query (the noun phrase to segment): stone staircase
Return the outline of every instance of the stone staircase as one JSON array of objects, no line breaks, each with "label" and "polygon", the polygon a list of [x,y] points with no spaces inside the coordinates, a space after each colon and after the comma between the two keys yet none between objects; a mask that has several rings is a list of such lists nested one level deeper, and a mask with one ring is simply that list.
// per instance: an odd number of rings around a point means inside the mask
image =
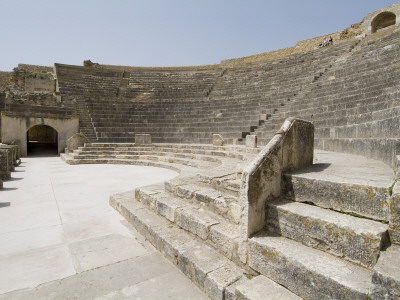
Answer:
[{"label": "stone staircase", "polygon": [[164,255],[205,292],[212,299],[367,299],[393,299],[399,290],[400,247],[390,242],[389,226],[394,178],[393,170],[380,162],[350,155],[321,151],[315,151],[314,165],[305,169],[284,173],[282,179],[282,191],[280,196],[267,202],[265,210],[265,226],[244,243],[240,232],[242,211],[240,200],[242,185],[242,169],[256,158],[259,148],[254,149],[237,146],[218,147],[209,145],[157,144],[148,145],[91,143],[62,158],[71,163],[115,163],[138,164],[169,168],[181,173],[177,177],[169,181],[110,196],[110,204],[117,210]]},{"label": "stone staircase", "polygon": [[[279,199],[269,202],[266,209],[266,228],[249,240],[249,266],[305,299],[365,299],[369,297],[376,299],[385,299],[383,295],[378,293],[379,285],[373,279],[376,263],[384,263],[380,259],[388,248],[399,253],[400,247],[390,244],[388,230],[390,190],[394,182],[393,170],[374,161],[355,156],[319,151],[316,156],[320,161],[311,167],[294,173],[284,174],[284,192]],[[395,259],[387,263],[399,266],[399,260]],[[371,174],[364,174],[368,168],[370,173],[375,173],[376,178],[371,178]],[[392,272],[391,277],[399,279],[398,274]],[[395,293],[388,288],[386,294]],[[341,174],[352,169],[351,174]]]},{"label": "stone staircase", "polygon": [[277,110],[275,116],[264,121],[254,132],[258,137],[259,145],[265,145],[279,128],[280,124],[288,117],[295,117],[310,121],[316,126],[315,138],[316,147],[324,150],[359,154],[381,160],[397,169],[398,165],[397,154],[399,137],[397,127],[399,112],[398,79],[397,73],[399,65],[397,57],[399,49],[400,31],[392,28],[384,35],[380,32],[370,35],[353,45],[350,52],[334,58],[331,66],[315,81],[307,86],[303,90]]}]

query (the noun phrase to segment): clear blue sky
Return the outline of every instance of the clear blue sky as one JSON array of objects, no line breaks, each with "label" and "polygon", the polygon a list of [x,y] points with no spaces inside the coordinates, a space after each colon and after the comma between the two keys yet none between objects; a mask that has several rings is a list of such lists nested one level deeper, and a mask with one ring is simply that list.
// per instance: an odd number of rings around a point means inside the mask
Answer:
[{"label": "clear blue sky", "polygon": [[87,59],[103,64],[142,66],[181,66],[219,63],[223,59],[245,56],[269,51],[294,45],[297,41],[338,31],[362,20],[369,12],[399,2],[382,0],[207,0],[31,0],[0,0],[0,21],[1,35],[0,58],[0,71],[10,71],[20,63],[52,66],[54,62],[77,65],[81,65]]}]

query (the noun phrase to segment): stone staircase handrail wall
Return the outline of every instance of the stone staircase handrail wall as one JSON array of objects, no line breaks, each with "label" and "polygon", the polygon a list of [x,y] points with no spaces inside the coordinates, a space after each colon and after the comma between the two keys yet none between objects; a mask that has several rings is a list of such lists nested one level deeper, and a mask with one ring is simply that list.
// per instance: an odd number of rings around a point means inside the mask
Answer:
[{"label": "stone staircase handrail wall", "polygon": [[[243,243],[253,234],[262,229],[265,225],[265,205],[268,200],[278,197],[281,192],[281,178],[284,171],[296,170],[311,165],[313,161],[314,143],[314,127],[312,123],[298,119],[287,119],[280,129],[266,146],[257,156],[252,163],[245,168],[242,174],[240,192],[241,218],[241,236]],[[241,252],[241,259],[245,261],[245,252]]]}]

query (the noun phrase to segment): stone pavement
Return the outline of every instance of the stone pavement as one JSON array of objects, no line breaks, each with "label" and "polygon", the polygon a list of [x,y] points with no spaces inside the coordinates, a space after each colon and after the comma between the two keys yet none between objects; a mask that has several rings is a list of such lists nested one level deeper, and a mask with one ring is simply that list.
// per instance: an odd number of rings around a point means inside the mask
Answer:
[{"label": "stone pavement", "polygon": [[101,299],[208,299],[182,273],[164,258],[113,209],[109,205],[109,195],[115,193],[173,178],[177,173],[164,169],[149,167],[118,165],[67,165],[58,156],[24,158],[21,165],[12,174],[12,180],[4,182],[4,190],[0,191],[0,299]]}]

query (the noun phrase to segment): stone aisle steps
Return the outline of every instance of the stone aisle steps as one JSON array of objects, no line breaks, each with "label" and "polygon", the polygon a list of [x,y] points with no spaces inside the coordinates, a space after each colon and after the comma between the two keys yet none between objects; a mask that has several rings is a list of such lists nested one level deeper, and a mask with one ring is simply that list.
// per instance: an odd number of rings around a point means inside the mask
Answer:
[{"label": "stone aisle steps", "polygon": [[389,242],[388,233],[388,225],[367,219],[359,218],[329,210],[320,208],[316,206],[284,200],[279,200],[274,202],[269,203],[267,209],[267,225],[269,230],[308,246],[330,253],[361,265],[367,268],[373,268],[378,259],[381,249]]},{"label": "stone aisle steps", "polygon": [[158,186],[151,186],[138,189],[135,192],[136,199],[153,210],[158,214],[162,216],[179,227],[195,235],[201,239],[207,244],[216,248],[222,254],[231,260],[238,262],[236,250],[239,236],[239,229],[238,225],[232,224],[219,215],[210,211],[199,202],[190,202],[178,197],[171,196],[170,194],[166,193]]},{"label": "stone aisle steps", "polygon": [[299,202],[310,202],[320,207],[332,209],[338,211],[352,213],[376,220],[389,221],[390,189],[392,182],[386,183],[386,186],[370,184],[343,182],[343,180],[320,179],[317,177],[312,178],[305,176],[299,172],[299,174],[285,174],[283,179],[284,181],[287,198]]},{"label": "stone aisle steps", "polygon": [[372,271],[353,264],[324,252],[305,246],[300,243],[278,236],[274,236],[270,233],[264,231],[259,233],[249,241],[249,266],[278,283],[283,285],[299,296],[308,299],[367,299],[371,283],[372,275]]},{"label": "stone aisle steps", "polygon": [[205,207],[209,210],[219,215],[224,217],[235,224],[239,224],[240,220],[240,208],[237,195],[230,195],[221,191],[216,190],[211,187],[206,185],[202,186],[198,184],[194,183],[183,184],[178,182],[175,185],[174,180],[165,183],[165,190],[172,196],[194,203],[198,203]]},{"label": "stone aisle steps", "polygon": [[[251,281],[247,277],[252,276],[210,246],[204,245],[203,241],[186,231],[181,229],[166,219],[158,215],[146,206],[135,200],[134,191],[123,193],[110,196],[110,204],[118,211],[165,256],[173,263],[189,278],[196,284],[212,299],[218,300],[227,299],[246,299],[253,300],[260,299],[261,294],[264,300],[287,299],[300,299],[300,298],[281,286],[273,282],[269,279],[263,276],[258,276]],[[162,190],[162,185],[158,187]]]}]

